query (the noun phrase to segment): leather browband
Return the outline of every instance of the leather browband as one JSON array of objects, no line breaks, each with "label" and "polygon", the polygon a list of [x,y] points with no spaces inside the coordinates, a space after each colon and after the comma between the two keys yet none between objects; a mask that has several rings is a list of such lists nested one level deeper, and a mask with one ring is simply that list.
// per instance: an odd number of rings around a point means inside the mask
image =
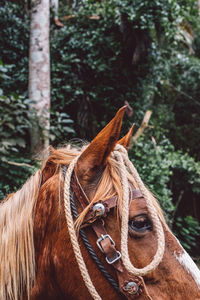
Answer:
[{"label": "leather browband", "polygon": [[[117,195],[111,198],[104,201],[100,201],[97,203],[102,203],[105,208],[105,211],[103,215],[96,214],[94,210],[91,208],[86,215],[84,219],[83,223],[81,227],[85,227],[90,225],[94,231],[97,237],[97,244],[99,248],[104,254],[106,257],[106,261],[113,266],[116,272],[118,278],[119,286],[121,293],[125,295],[128,300],[133,300],[140,297],[140,300],[152,300],[147,291],[144,281],[142,277],[131,274],[125,268],[121,259],[121,254],[115,247],[115,243],[107,232],[103,224],[104,223],[101,217],[106,217],[107,213],[113,208],[117,206]],[[77,200],[78,199],[83,210],[88,206],[90,202],[82,188],[74,172],[71,181],[71,186],[76,196]],[[130,193],[131,197],[131,200],[143,197],[141,191],[137,190],[131,185],[131,189]],[[94,207],[96,203],[92,206]]]},{"label": "leather browband", "polygon": [[[77,177],[74,172],[71,181],[71,186],[83,209],[89,204],[89,201],[79,182]],[[94,203],[94,204],[87,213],[81,226],[81,229],[90,225],[98,219],[102,217],[102,215],[98,215],[93,209],[93,208],[96,203]],[[98,203],[102,203],[104,205],[105,211],[103,215],[105,218],[110,211],[110,209],[111,209],[117,206],[117,200],[118,198],[116,194],[115,196],[103,201],[99,200]],[[140,198],[144,197],[143,196],[140,190],[136,190],[133,186],[134,185],[130,185],[131,190],[130,191],[130,195],[132,199]]]}]

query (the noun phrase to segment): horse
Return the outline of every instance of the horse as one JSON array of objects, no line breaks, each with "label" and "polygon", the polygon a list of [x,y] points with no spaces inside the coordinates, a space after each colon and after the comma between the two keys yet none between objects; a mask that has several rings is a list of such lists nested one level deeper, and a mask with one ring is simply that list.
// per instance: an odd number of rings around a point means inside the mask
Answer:
[{"label": "horse", "polygon": [[122,107],[115,116],[100,132],[91,143],[80,147],[69,145],[59,149],[51,148],[49,156],[43,163],[42,168],[29,178],[19,191],[8,196],[0,205],[0,299],[5,300],[84,300],[97,299],[116,300],[125,299],[152,300],[194,300],[200,299],[200,271],[172,233],[167,224],[158,202],[150,191],[145,186],[135,168],[129,159],[127,151],[131,140],[133,125],[125,136],[119,139],[123,117],[126,107]]}]

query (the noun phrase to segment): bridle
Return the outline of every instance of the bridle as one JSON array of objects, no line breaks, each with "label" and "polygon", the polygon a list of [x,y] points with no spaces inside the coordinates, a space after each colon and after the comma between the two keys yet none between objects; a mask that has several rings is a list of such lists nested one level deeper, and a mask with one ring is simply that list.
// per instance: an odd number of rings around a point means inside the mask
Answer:
[{"label": "bridle", "polygon": [[[138,276],[133,276],[132,274],[128,273],[122,262],[121,257],[121,252],[116,249],[114,240],[112,238],[107,232],[105,228],[103,219],[107,216],[111,209],[114,209],[117,205],[117,196],[113,196],[113,197],[102,202],[101,200],[93,205],[88,212],[85,217],[81,227],[81,229],[90,225],[97,237],[96,243],[101,252],[104,254],[106,262],[113,267],[116,273],[118,280],[118,284],[116,283],[115,289],[123,295],[125,299],[134,299],[141,295],[145,296],[144,300],[145,299],[152,299],[148,294],[143,278]],[[79,203],[84,210],[88,204],[89,206],[89,201],[82,188],[74,172],[71,181],[71,187]],[[132,199],[141,198],[143,197],[140,191],[133,188],[133,185],[131,190]],[[72,194],[71,197],[71,205],[73,208],[75,204]]]},{"label": "bridle", "polygon": [[[116,290],[120,292],[126,299],[135,299],[139,297],[142,299],[150,300],[151,298],[148,293],[142,276],[133,273],[127,270],[127,268],[122,260],[122,256],[120,251],[116,249],[115,244],[111,236],[107,232],[102,221],[106,217],[110,210],[117,206],[117,197],[113,197],[105,201],[100,201],[96,203],[90,208],[85,217],[82,225],[81,234],[82,240],[87,239],[86,235],[82,233],[84,227],[91,226],[97,237],[97,245],[102,253],[105,255],[106,262],[114,267],[118,280],[118,285],[113,283],[114,279],[110,276],[107,276],[108,272],[104,269],[104,275]],[[66,218],[73,248],[82,276],[89,291],[94,299],[101,299],[91,281],[81,254],[80,252],[80,248],[77,244],[76,234],[73,227],[73,219],[70,215],[69,210],[73,212],[75,219],[77,213],[72,194],[70,194],[70,189],[64,189],[64,194],[69,201],[64,201]],[[76,160],[70,171],[68,168],[67,173],[71,181],[71,187],[83,211],[90,203],[73,171],[73,168],[78,158]],[[131,192],[132,199],[140,198],[144,197],[140,190],[132,189],[132,194]],[[155,269],[160,261],[156,261],[156,264],[153,259],[154,267]],[[134,269],[137,271],[146,270],[145,268],[141,269]],[[156,257],[158,250],[155,256]]]},{"label": "bridle", "polygon": [[[105,218],[110,211],[117,206],[117,196],[112,197],[103,202],[101,200],[93,205],[88,212],[85,217],[80,230],[80,235],[87,249],[95,262],[103,274],[116,291],[121,294],[124,299],[134,299],[141,294],[145,294],[146,299],[151,299],[147,291],[144,281],[142,277],[134,276],[128,273],[123,264],[121,259],[121,255],[120,251],[115,248],[115,243],[111,237],[106,231],[102,218]],[[101,252],[105,255],[105,259],[108,264],[112,265],[116,272],[118,279],[119,285],[115,281],[98,258],[86,236],[85,231],[82,229],[88,226],[91,226],[97,237],[97,241],[96,242]],[[89,204],[88,199],[83,190],[79,182],[77,177],[74,172],[71,181],[71,187],[79,203],[83,209]],[[78,217],[77,209],[75,203],[72,193],[70,193],[70,202],[72,211],[74,218]],[[132,199],[141,198],[143,197],[140,191],[133,188],[131,195],[132,195]],[[62,171],[65,179],[66,166],[63,166]]]}]

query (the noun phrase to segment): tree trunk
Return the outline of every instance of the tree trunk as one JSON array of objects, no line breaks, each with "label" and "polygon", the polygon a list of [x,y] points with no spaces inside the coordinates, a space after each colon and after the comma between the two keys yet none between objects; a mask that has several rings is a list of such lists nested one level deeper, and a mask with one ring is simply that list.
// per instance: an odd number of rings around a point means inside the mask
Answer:
[{"label": "tree trunk", "polygon": [[32,117],[31,118],[32,124],[30,132],[31,136],[31,153],[35,154],[43,150],[48,147],[49,143],[50,114],[50,65],[49,42],[49,0],[31,0],[31,20],[30,39],[29,62],[29,97],[31,101],[30,108]]}]

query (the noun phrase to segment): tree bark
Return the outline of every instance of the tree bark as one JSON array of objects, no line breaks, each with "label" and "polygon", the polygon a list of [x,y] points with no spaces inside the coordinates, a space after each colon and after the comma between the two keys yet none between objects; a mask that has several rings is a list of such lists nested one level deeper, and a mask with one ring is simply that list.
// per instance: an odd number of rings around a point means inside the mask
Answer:
[{"label": "tree bark", "polygon": [[30,105],[31,115],[32,115],[31,120],[32,124],[30,132],[31,138],[31,153],[34,154],[40,152],[44,149],[48,147],[49,143],[50,115],[50,65],[49,42],[49,0],[31,0],[31,19],[30,38],[29,61],[29,99],[32,101]]}]

